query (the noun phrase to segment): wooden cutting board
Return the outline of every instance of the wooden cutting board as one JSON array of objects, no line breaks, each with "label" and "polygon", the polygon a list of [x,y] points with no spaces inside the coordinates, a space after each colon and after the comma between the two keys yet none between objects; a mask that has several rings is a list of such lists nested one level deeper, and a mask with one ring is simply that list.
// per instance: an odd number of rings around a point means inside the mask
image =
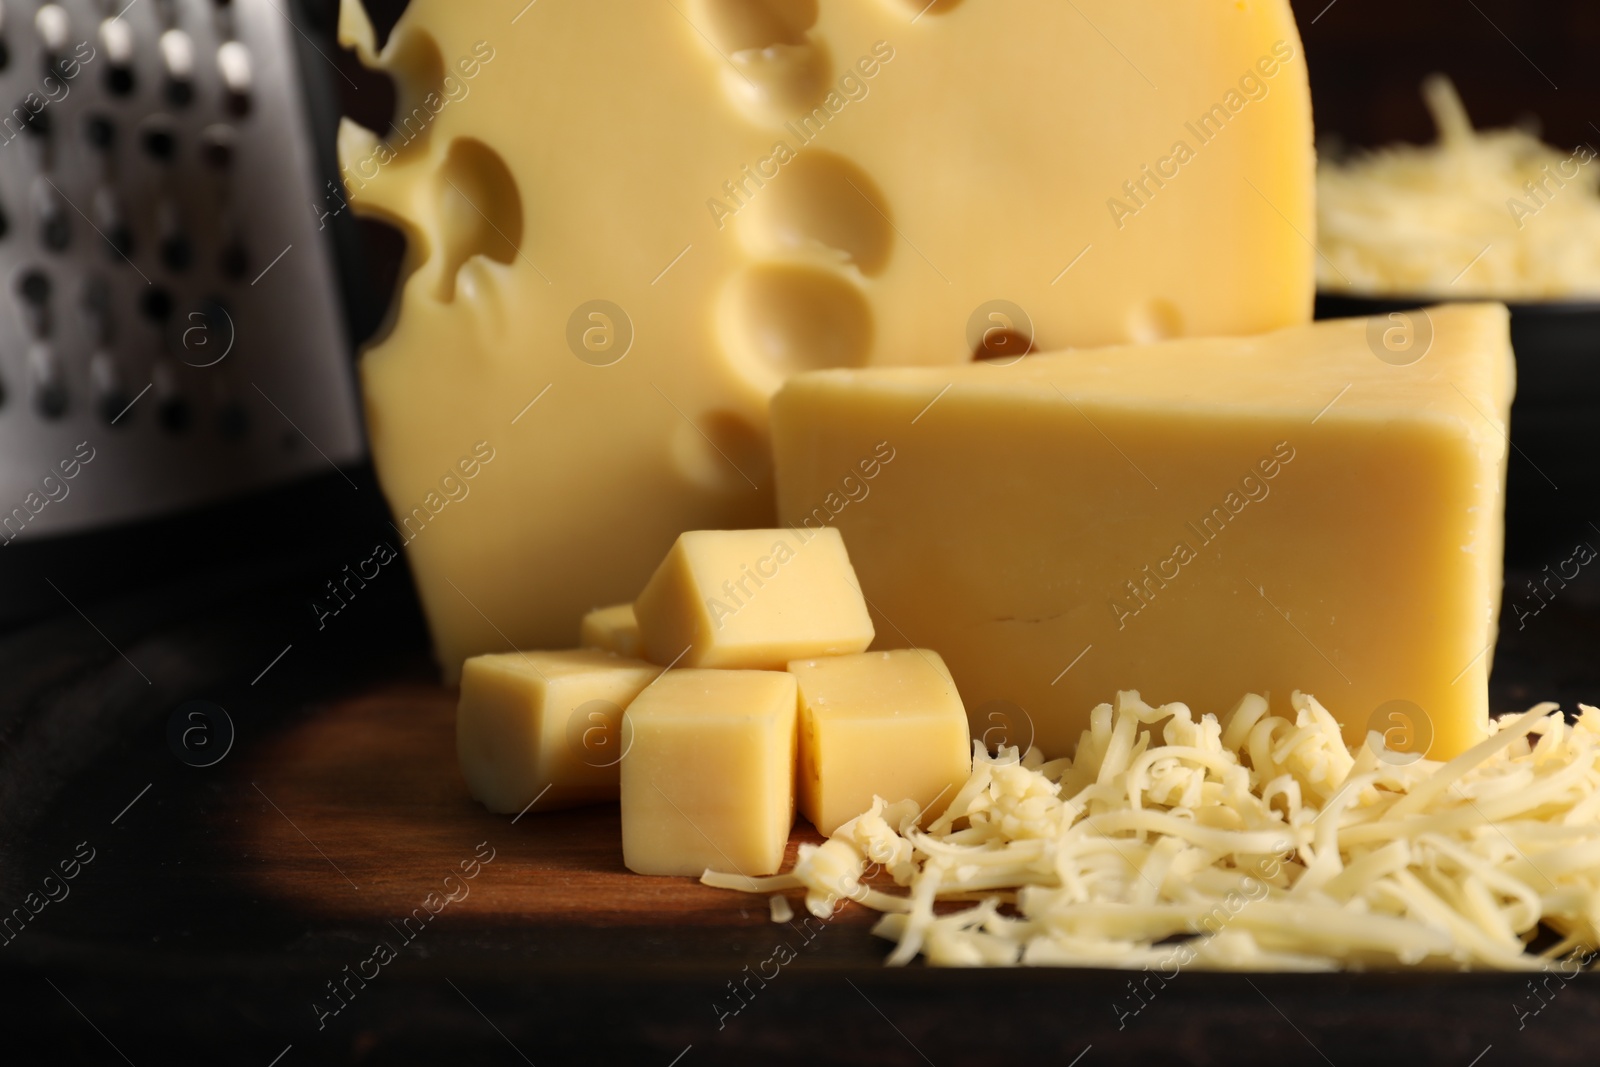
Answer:
[{"label": "wooden cutting board", "polygon": [[[991,1064],[1003,1058],[1071,1065],[1141,1060],[1231,1064],[1306,1062],[1589,1062],[1600,1039],[1600,980],[1489,974],[1226,975],[1186,972],[1170,980],[1118,971],[884,968],[885,943],[869,935],[872,916],[852,904],[829,922],[772,923],[765,899],[703,887],[691,879],[640,878],[622,868],[615,807],[493,816],[470,801],[454,761],[453,694],[433,684],[405,589],[379,591],[337,629],[310,633],[297,585],[278,596],[177,590],[161,612],[147,602],[93,610],[94,630],[75,616],[0,642],[0,665],[17,698],[0,710],[0,908],[13,908],[82,843],[95,851],[63,900],[48,905],[0,949],[0,1018],[9,1034],[48,1037],[57,1062],[358,1063],[678,1063]],[[1592,647],[1600,632],[1597,602],[1577,595],[1552,606],[1534,630],[1507,629],[1496,658],[1496,707],[1600,693]],[[169,714],[193,695],[226,707],[238,733],[225,758],[203,769],[179,762],[167,740]]]},{"label": "wooden cutting board", "polygon": [[[630,938],[639,930],[745,929],[754,937],[771,929],[768,898],[708,888],[691,879],[643,877],[629,872],[622,864],[619,811],[615,805],[545,812],[536,805],[517,817],[491,814],[470,798],[455,759],[454,693],[420,681],[387,682],[328,706],[253,753],[237,772],[255,794],[224,818],[236,819],[239,842],[262,862],[242,873],[252,891],[277,897],[309,915],[347,920],[410,916],[431,890],[461,898],[447,906],[448,916],[485,924],[617,928]],[[719,955],[704,940],[676,937],[669,959]],[[886,945],[856,932],[849,939],[862,963],[880,961]],[[849,907],[837,922],[859,928],[873,918],[862,909]],[[801,842],[822,839],[804,824],[791,839],[786,867]]]}]

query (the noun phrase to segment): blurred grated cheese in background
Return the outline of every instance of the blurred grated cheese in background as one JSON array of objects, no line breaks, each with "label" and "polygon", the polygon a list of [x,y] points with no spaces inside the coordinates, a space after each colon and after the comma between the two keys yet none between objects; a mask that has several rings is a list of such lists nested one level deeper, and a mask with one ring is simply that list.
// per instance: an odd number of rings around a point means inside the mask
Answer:
[{"label": "blurred grated cheese in background", "polygon": [[1475,132],[1451,82],[1436,74],[1424,82],[1423,93],[1438,129],[1439,141],[1427,146],[1397,145],[1361,154],[1345,162],[1323,162],[1318,169],[1318,285],[1322,290],[1381,296],[1490,295],[1505,299],[1596,298],[1600,296],[1600,172],[1594,148],[1584,144],[1569,152],[1553,148],[1522,128]]},{"label": "blurred grated cheese in background", "polygon": [[[1551,703],[1492,723],[1489,738],[1447,763],[1391,752],[1375,731],[1357,751],[1346,748],[1333,717],[1312,696],[1293,694],[1294,720],[1271,714],[1265,698],[1247,695],[1222,721],[1175,703],[1152,708],[1131,691],[1095,709],[1074,758],[1045,762],[1038,751],[975,749],[974,773],[943,813],[922,831],[915,803],[875,804],[820,845],[802,845],[791,873],[762,879],[706,871],[706,885],[764,893],[804,889],[807,910],[825,919],[846,899],[884,913],[873,932],[896,943],[887,962],[904,965],[920,955],[935,966],[1038,965],[1307,971],[1418,966],[1439,969],[1540,970],[1581,951],[1592,958],[1600,927],[1600,711],[1586,706],[1570,725]],[[890,875],[902,893],[863,884],[868,863]],[[1528,948],[1542,926],[1557,935],[1537,953]]]}]

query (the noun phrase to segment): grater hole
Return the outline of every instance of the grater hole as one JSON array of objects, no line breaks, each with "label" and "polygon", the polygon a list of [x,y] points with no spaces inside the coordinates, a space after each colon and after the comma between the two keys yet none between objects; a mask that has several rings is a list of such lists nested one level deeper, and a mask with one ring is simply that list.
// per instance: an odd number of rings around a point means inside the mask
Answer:
[{"label": "grater hole", "polygon": [[223,123],[216,123],[206,127],[201,136],[201,153],[205,163],[217,171],[226,171],[231,168],[235,154],[236,135],[231,127]]},{"label": "grater hole", "polygon": [[219,258],[219,265],[223,276],[233,281],[242,279],[248,271],[249,259],[248,252],[241,241],[235,239],[230,241],[222,248]]},{"label": "grater hole", "polygon": [[48,112],[43,109],[42,100],[39,109],[33,109],[24,101],[13,108],[12,114],[21,116],[21,123],[24,130],[33,137],[41,139],[47,137],[51,130],[51,120]]},{"label": "grater hole", "polygon": [[163,264],[170,272],[181,273],[190,266],[193,256],[193,246],[184,234],[174,234],[162,239],[160,246],[160,256]]},{"label": "grater hole", "polygon": [[37,391],[36,403],[39,413],[49,420],[57,420],[68,412],[69,398],[64,384],[56,381],[41,385]]},{"label": "grater hole", "polygon": [[165,322],[170,316],[173,309],[173,302],[170,293],[163,288],[156,286],[148,289],[141,298],[140,307],[142,314],[147,318],[157,322]]},{"label": "grater hole", "polygon": [[176,138],[170,124],[163,119],[157,118],[147,123],[141,134],[140,140],[143,150],[153,159],[160,163],[169,163],[175,158],[177,147]]},{"label": "grater hole", "polygon": [[52,210],[44,216],[41,222],[41,241],[50,250],[59,252],[65,250],[70,243],[71,229],[69,221],[65,214],[57,210]]},{"label": "grater hole", "polygon": [[192,405],[182,395],[175,395],[164,399],[157,405],[157,418],[164,430],[175,435],[186,433],[192,426],[194,415]]},{"label": "grater hole", "polygon": [[19,278],[18,289],[23,299],[33,306],[42,306],[48,303],[51,291],[51,284],[47,275],[35,268],[26,272]]},{"label": "grater hole", "polygon": [[106,238],[110,257],[114,260],[131,260],[134,248],[134,238],[132,229],[127,224],[118,224],[111,227],[106,233]]},{"label": "grater hole", "polygon": [[84,125],[86,137],[91,147],[100,152],[110,151],[114,146],[116,138],[116,127],[110,118],[102,114],[92,114],[86,117]]}]

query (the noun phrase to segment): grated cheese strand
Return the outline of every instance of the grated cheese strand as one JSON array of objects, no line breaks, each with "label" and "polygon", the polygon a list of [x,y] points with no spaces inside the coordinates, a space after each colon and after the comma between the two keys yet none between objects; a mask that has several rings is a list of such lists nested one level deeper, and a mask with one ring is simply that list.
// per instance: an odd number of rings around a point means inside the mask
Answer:
[{"label": "grated cheese strand", "polygon": [[1318,168],[1318,287],[1329,291],[1422,298],[1470,294],[1520,300],[1600,297],[1600,170],[1593,146],[1558,151],[1525,129],[1474,131],[1453,85],[1437,74],[1424,83],[1423,92],[1440,137],[1434,146],[1395,145],[1339,162],[1324,161]]},{"label": "grated cheese strand", "polygon": [[[1003,748],[993,757],[976,743],[971,778],[924,831],[915,802],[880,799],[821,845],[802,845],[791,873],[757,880],[707,871],[706,884],[754,893],[803,888],[808,911],[825,920],[848,900],[883,913],[872,931],[896,944],[886,962],[956,966],[1054,966],[1318,971],[1406,966],[1540,971],[1556,958],[1600,944],[1600,711],[1585,705],[1570,725],[1551,703],[1491,724],[1489,738],[1449,762],[1387,759],[1378,733],[1355,752],[1345,746],[1335,718],[1309,694],[1291,695],[1292,718],[1274,713],[1263,697],[1248,695],[1220,721],[1176,703],[1153,708],[1132,691],[1094,709],[1073,758],[1045,761],[1039,751]],[[1527,949],[1542,924],[1561,939],[1538,954]],[[888,873],[899,893],[864,883],[869,867]]]}]

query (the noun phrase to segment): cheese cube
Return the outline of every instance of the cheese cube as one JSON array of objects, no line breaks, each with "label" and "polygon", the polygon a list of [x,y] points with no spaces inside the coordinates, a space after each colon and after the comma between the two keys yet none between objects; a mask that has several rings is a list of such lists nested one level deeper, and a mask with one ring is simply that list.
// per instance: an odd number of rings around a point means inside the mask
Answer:
[{"label": "cheese cube", "polygon": [[966,0],[696,0],[515,3],[503,19],[481,0],[410,0],[392,30],[379,37],[359,0],[343,0],[338,39],[397,85],[394,121],[372,130],[346,119],[338,139],[343,189],[318,210],[350,209],[401,227],[410,253],[389,325],[363,355],[360,368],[372,454],[448,678],[471,653],[560,646],[588,607],[633,596],[679,531],[771,525],[775,521],[766,404],[786,375],[818,367],[969,363],[975,354],[1270,330],[1310,319],[1313,295],[1314,161],[1308,68],[1289,0]]},{"label": "cheese cube", "polygon": [[[1502,581],[1503,493],[1513,366],[1503,305],[1446,306],[1383,318],[1335,320],[1248,338],[1193,340],[1031,357],[1012,366],[819,372],[793,379],[772,405],[782,520],[797,525],[832,523],[842,530],[879,625],[944,655],[981,733],[984,707],[1003,707],[1018,734],[1032,733],[1048,756],[1071,754],[1094,706],[1129,688],[1153,703],[1187,700],[1196,712],[1223,714],[1245,693],[1268,691],[1282,714],[1293,689],[1312,693],[1339,718],[1349,744],[1360,744],[1386,704],[1403,700],[1421,709],[1434,758],[1451,758],[1486,734],[1488,676]],[[887,439],[897,456],[873,483],[870,502],[834,513],[814,507],[856,459]]]},{"label": "cheese cube", "polygon": [[943,660],[931,650],[911,649],[793,661],[788,668],[798,682],[800,732],[797,788],[799,811],[825,836],[869,808],[875,795],[892,802],[910,798],[930,817],[947,805],[971,774],[971,742],[967,717],[955,684]]},{"label": "cheese cube", "polygon": [[699,876],[709,867],[754,876],[774,873],[780,868],[792,823],[797,710],[795,677],[783,672],[696,670],[670,670],[639,696],[624,714],[631,747],[622,763],[621,792],[623,853],[626,866],[639,874]]},{"label": "cheese cube", "polygon": [[584,648],[598,649],[615,653],[622,656],[635,657],[641,654],[638,622],[632,604],[628,603],[590,610],[583,618],[580,627],[580,645]]},{"label": "cheese cube", "polygon": [[861,652],[870,645],[875,632],[838,530],[770,530],[694,531],[681,535],[634,604],[646,657],[659,664],[736,669],[783,670],[792,658]]},{"label": "cheese cube", "polygon": [[618,797],[619,767],[626,745],[621,723],[623,709],[662,671],[656,665],[595,650],[490,654],[470,658],[464,666],[456,722],[457,755],[471,795],[495,813],[519,813],[537,799],[539,810],[589,803],[614,802]]}]

